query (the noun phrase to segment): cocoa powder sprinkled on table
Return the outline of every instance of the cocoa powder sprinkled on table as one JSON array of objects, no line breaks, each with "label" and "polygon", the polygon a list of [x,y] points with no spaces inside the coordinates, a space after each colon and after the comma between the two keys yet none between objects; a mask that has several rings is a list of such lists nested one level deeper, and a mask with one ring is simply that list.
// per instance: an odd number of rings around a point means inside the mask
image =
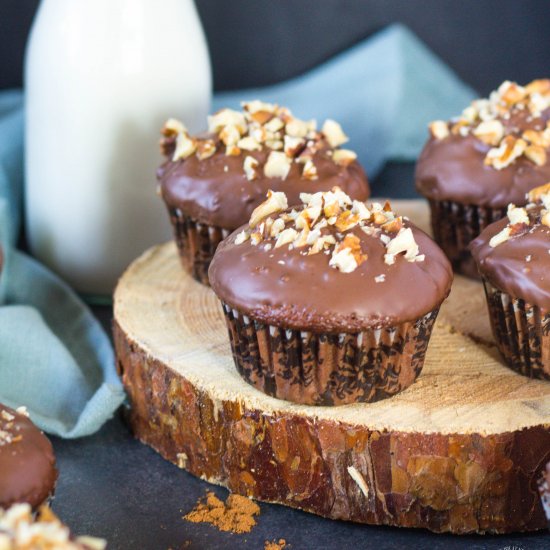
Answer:
[{"label": "cocoa powder sprinkled on table", "polygon": [[265,541],[265,543],[264,550],[282,550],[286,548],[287,546],[285,539],[279,539],[278,541],[272,540],[274,541]]},{"label": "cocoa powder sprinkled on table", "polygon": [[221,500],[212,492],[208,492],[205,498],[198,502],[194,509],[183,518],[190,522],[197,523],[203,522],[212,524],[221,531],[226,531],[234,533],[248,533],[256,524],[254,517],[260,513],[260,507],[253,501],[246,497],[234,494],[229,495],[225,502]]}]

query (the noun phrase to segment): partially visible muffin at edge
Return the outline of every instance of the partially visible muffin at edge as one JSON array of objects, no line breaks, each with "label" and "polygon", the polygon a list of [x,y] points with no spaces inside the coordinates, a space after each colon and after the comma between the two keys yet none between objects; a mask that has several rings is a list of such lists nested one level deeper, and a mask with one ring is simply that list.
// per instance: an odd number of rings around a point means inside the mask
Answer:
[{"label": "partially visible muffin at edge", "polygon": [[525,208],[510,204],[505,218],[489,226],[469,245],[484,283],[493,334],[501,355],[508,366],[521,374],[550,381],[550,183],[532,190],[528,196],[529,203]]},{"label": "partially visible muffin at edge", "polygon": [[420,372],[433,325],[440,305],[449,293],[452,280],[452,269],[445,255],[433,240],[406,219],[393,212],[389,204],[355,202],[338,188],[330,192],[302,194],[302,204],[290,209],[284,193],[270,193],[268,199],[255,210],[248,225],[235,232],[218,247],[209,271],[212,288],[223,304],[236,368],[245,380],[266,394],[298,403],[313,405],[338,405],[357,402],[372,402],[395,395],[412,384]]},{"label": "partially visible muffin at edge", "polygon": [[447,254],[457,272],[477,278],[477,269],[466,246],[488,225],[505,216],[507,204],[526,205],[526,192],[533,187],[543,184],[550,180],[550,79],[540,79],[523,86],[506,81],[486,99],[475,100],[457,117],[448,121],[435,121],[430,124],[430,137],[418,160],[415,177],[417,191],[429,200],[434,238]]},{"label": "partially visible muffin at edge", "polygon": [[62,523],[49,507],[43,505],[35,514],[29,504],[19,503],[4,510],[0,509],[0,549],[5,550],[104,550],[108,543],[103,539],[87,536],[74,537],[68,527]]},{"label": "partially visible muffin at edge", "polygon": [[15,503],[27,503],[34,509],[47,502],[53,495],[57,478],[57,472],[53,448],[47,437],[33,424],[23,407],[15,410],[0,404],[0,508],[6,508]]},{"label": "partially visible muffin at edge", "polygon": [[219,242],[235,229],[248,221],[254,209],[263,201],[268,190],[285,192],[290,204],[298,204],[300,192],[313,193],[339,186],[354,199],[365,200],[369,197],[369,186],[364,170],[357,161],[354,151],[341,148],[348,140],[339,124],[327,119],[319,131],[315,121],[304,121],[294,117],[287,108],[259,101],[243,103],[242,111],[224,109],[208,117],[208,133],[192,137],[181,122],[171,119],[164,126],[161,148],[167,159],[157,172],[160,193],[167,206],[174,229],[176,242],[184,265],[190,267],[193,277],[204,284],[208,284],[208,267]]}]

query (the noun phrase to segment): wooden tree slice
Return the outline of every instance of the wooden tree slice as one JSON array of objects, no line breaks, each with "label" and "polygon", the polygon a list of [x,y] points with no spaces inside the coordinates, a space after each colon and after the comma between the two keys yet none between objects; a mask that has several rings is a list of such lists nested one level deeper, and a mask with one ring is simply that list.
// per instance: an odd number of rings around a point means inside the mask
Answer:
[{"label": "wooden tree slice", "polygon": [[[261,500],[284,504],[332,518],[376,524],[427,528],[437,532],[509,532],[544,528],[545,520],[535,483],[550,455],[550,383],[521,377],[501,364],[490,332],[481,283],[457,277],[449,300],[444,304],[435,327],[422,374],[412,386],[397,396],[380,402],[339,407],[315,407],[296,405],[266,396],[242,381],[233,364],[221,307],[211,290],[195,282],[181,267],[174,244],[167,244],[151,249],[133,263],[121,279],[115,294],[114,331],[119,369],[131,403],[129,422],[137,437],[171,461],[206,480]],[[427,223],[425,203],[404,201],[395,206],[416,221]]]}]

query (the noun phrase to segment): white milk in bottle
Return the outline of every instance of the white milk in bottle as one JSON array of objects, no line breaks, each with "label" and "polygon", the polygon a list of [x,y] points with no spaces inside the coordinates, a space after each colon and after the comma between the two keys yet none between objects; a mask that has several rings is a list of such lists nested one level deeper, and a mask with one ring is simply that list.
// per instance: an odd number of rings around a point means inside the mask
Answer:
[{"label": "white milk in bottle", "polygon": [[43,0],[33,26],[27,51],[25,75],[26,97],[26,221],[29,244],[35,256],[83,293],[109,294],[125,267],[149,246],[171,238],[168,216],[162,201],[156,194],[155,170],[162,160],[158,145],[160,128],[168,117],[180,118],[191,132],[201,131],[205,125],[211,97],[211,73],[205,38],[192,0]]}]

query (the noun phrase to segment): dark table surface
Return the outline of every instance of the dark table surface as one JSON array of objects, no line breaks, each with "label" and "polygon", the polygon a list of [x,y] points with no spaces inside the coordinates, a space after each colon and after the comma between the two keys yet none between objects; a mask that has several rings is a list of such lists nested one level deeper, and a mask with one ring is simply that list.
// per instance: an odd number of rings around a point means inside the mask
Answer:
[{"label": "dark table surface", "polygon": [[[220,532],[209,524],[191,524],[181,518],[211,489],[224,500],[229,492],[198,479],[161,458],[157,453],[133,438],[121,416],[118,414],[95,435],[77,440],[64,440],[53,438],[60,474],[53,508],[75,533],[99,536],[107,539],[111,550],[215,549],[245,548],[263,550],[265,541],[284,538],[292,550],[313,549],[431,549],[476,549],[521,550],[550,549],[550,535],[546,532],[493,536],[466,536],[438,535],[422,530],[377,527],[330,520],[282,506],[262,503],[257,525],[250,533],[239,535]],[[389,166],[373,183],[373,195],[415,197],[411,186],[412,166]],[[106,329],[110,331],[111,307],[94,307],[94,312]]]}]

